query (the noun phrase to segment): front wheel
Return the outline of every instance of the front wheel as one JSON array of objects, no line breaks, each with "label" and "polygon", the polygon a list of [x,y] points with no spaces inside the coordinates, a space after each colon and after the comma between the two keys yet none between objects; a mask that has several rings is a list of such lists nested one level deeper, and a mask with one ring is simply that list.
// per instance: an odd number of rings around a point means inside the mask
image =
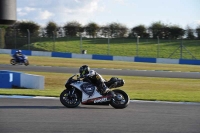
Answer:
[{"label": "front wheel", "polygon": [[16,63],[15,59],[11,59],[10,62],[12,65],[15,65]]},{"label": "front wheel", "polygon": [[122,109],[127,107],[130,101],[129,97],[124,91],[117,89],[119,90],[113,90],[114,94],[115,92],[115,97],[111,99],[110,104],[111,106],[117,109]]},{"label": "front wheel", "polygon": [[24,65],[27,66],[29,65],[29,61],[28,60],[24,60]]},{"label": "front wheel", "polygon": [[75,93],[71,94],[73,91],[71,90],[64,90],[60,95],[60,101],[64,106],[69,108],[73,108],[77,107],[80,103],[81,102],[81,98],[78,93],[79,92],[75,91],[73,92]]}]

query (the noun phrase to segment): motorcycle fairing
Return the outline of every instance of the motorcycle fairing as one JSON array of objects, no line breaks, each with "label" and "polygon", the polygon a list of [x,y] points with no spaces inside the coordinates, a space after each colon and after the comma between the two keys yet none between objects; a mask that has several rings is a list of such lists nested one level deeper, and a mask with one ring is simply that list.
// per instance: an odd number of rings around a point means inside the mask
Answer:
[{"label": "motorcycle fairing", "polygon": [[80,87],[83,91],[85,93],[88,95],[89,95],[90,98],[94,93],[95,89],[95,86],[89,83],[83,83]]},{"label": "motorcycle fairing", "polygon": [[[109,101],[109,97],[107,100],[102,98],[107,98],[107,96],[104,96],[104,97],[98,92],[96,87],[95,86],[87,82],[79,81],[80,82],[76,82],[69,84],[72,86],[78,89],[82,92],[82,102],[83,104],[90,103],[96,104],[103,103]],[[86,85],[90,84],[89,86],[93,86],[94,88],[93,96],[92,94],[91,96],[84,92],[85,91],[81,88],[83,84],[88,84]],[[99,100],[98,102],[96,101],[95,103],[95,100]],[[101,99],[103,100],[100,100]]]}]

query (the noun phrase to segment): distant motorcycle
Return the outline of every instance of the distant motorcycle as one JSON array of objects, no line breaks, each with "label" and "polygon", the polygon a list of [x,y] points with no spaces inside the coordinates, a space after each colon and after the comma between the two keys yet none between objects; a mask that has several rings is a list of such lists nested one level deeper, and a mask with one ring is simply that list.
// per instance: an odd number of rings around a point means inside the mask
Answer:
[{"label": "distant motorcycle", "polygon": [[21,55],[21,60],[20,61],[16,59],[13,55],[11,55],[12,59],[10,61],[11,64],[14,65],[18,64],[19,65],[23,65],[28,66],[29,64],[28,57],[25,55]]},{"label": "distant motorcycle", "polygon": [[[111,95],[101,95],[97,88],[92,84],[81,79],[79,75],[77,74],[72,75],[67,81],[65,85],[66,89],[60,94],[60,101],[64,106],[69,108],[73,108],[77,107],[80,103],[84,105],[109,105],[109,104],[113,107],[117,109],[122,109],[127,107],[130,101],[129,96],[123,91],[119,89],[115,89],[111,91],[113,91],[115,95],[114,97]],[[116,88],[124,85],[124,80],[113,77],[110,80],[105,82],[106,86],[111,89],[112,88]],[[77,76],[77,77],[75,80],[74,77]]]}]

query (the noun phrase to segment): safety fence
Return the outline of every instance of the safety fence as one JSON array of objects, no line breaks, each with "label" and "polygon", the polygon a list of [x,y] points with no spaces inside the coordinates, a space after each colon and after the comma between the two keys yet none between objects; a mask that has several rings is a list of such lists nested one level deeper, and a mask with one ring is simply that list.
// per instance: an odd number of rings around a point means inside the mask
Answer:
[{"label": "safety fence", "polygon": [[157,39],[147,38],[142,38],[136,37],[138,38],[129,37],[119,38],[103,37],[98,35],[93,38],[86,35],[72,36],[62,36],[57,33],[50,36],[43,36],[41,32],[36,35],[35,33],[24,34],[26,35],[21,34],[19,30],[9,32],[9,34],[2,30],[0,30],[0,48],[5,49],[18,49],[38,51],[59,52],[75,53],[78,54],[83,53],[115,56],[130,56],[139,57],[160,58],[183,59],[200,59],[200,40],[189,40],[180,38],[176,39],[166,39],[157,37]]}]

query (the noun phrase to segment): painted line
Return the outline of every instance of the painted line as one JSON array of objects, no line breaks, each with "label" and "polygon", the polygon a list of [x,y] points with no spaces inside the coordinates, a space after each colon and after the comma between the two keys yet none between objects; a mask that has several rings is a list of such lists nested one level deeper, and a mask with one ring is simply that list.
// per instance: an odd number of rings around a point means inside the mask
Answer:
[{"label": "painted line", "polygon": [[[130,100],[130,102],[141,103],[154,103],[169,104],[181,104],[196,105],[200,105],[200,102],[176,102],[162,101],[153,101],[139,100]],[[50,99],[59,100],[59,97],[52,97],[38,96],[30,96],[16,95],[0,95],[0,98],[14,98],[29,99]]]}]

